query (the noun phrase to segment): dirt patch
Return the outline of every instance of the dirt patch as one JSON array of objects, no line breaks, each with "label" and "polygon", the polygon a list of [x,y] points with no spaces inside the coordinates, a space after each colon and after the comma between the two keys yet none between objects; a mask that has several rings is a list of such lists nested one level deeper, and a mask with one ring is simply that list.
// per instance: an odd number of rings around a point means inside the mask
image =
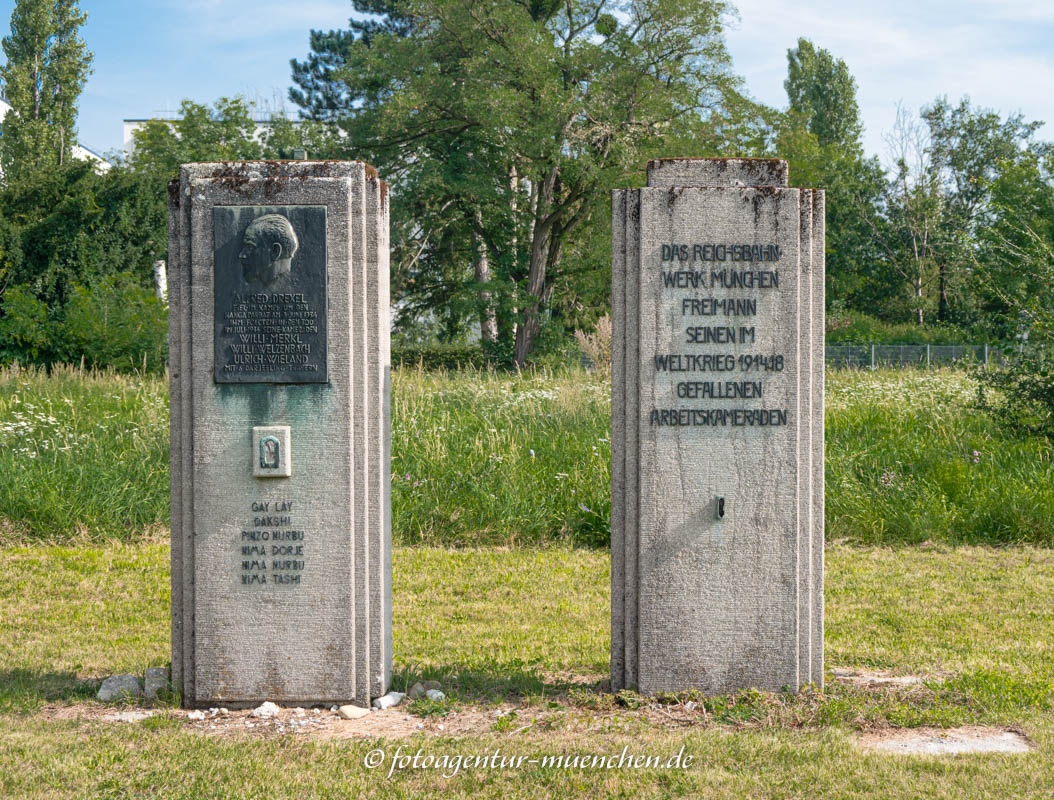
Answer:
[{"label": "dirt patch", "polygon": [[107,722],[125,722],[127,723],[140,722],[153,716],[156,712],[153,710],[131,710],[129,711],[120,711],[105,715],[102,719]]},{"label": "dirt patch", "polygon": [[515,728],[532,726],[539,712],[507,705],[483,709],[468,707],[451,710],[447,715],[416,716],[401,707],[378,711],[356,720],[345,720],[329,708],[281,708],[276,716],[262,719],[252,716],[251,709],[238,710],[212,709],[200,712],[164,708],[154,709],[86,704],[47,706],[40,713],[47,720],[77,720],[100,724],[131,724],[154,718],[163,718],[205,735],[224,737],[269,737],[287,735],[319,740],[384,738],[399,739],[419,734],[425,736],[478,736],[493,730],[501,718],[514,710]]},{"label": "dirt patch", "polygon": [[[630,696],[623,702],[609,696],[597,696],[597,702],[576,702],[573,689],[570,703],[551,699],[542,703],[501,704],[497,706],[457,705],[444,709],[429,705],[402,705],[352,720],[343,719],[333,707],[298,708],[280,707],[274,717],[254,717],[251,709],[220,709],[196,710],[87,703],[46,707],[39,716],[53,720],[79,720],[97,727],[132,724],[179,729],[207,736],[243,739],[288,737],[316,741],[449,737],[454,738],[551,736],[554,732],[587,734],[652,730],[721,727],[734,729],[773,726],[801,727],[803,719],[784,713],[777,698],[770,705],[709,709],[702,700],[666,703]],[[894,753],[921,754],[985,752],[1023,752],[1032,748],[1026,736],[1016,728],[967,727],[954,729],[922,728],[906,729],[881,726],[856,736],[864,748]],[[874,679],[911,677],[863,673],[844,677],[861,686],[856,691],[903,695],[929,691],[915,682],[884,682]],[[410,713],[412,708],[429,713],[425,715]],[[594,682],[586,678],[582,683],[587,686]]]},{"label": "dirt patch", "polygon": [[1032,750],[1032,745],[1021,730],[1013,728],[998,728],[978,726],[966,726],[952,729],[940,729],[928,728],[887,730],[868,733],[859,737],[858,742],[864,748],[888,753],[911,755],[934,755],[976,753],[1025,753]]},{"label": "dirt patch", "polygon": [[[457,737],[479,736],[493,730],[495,723],[500,718],[494,709],[484,710],[469,707],[441,716],[419,717],[408,714],[397,707],[383,712],[376,712],[360,720],[342,721],[343,725],[329,726],[318,731],[317,738],[325,740],[368,738],[405,738],[413,735]],[[529,724],[526,719],[522,724]]]},{"label": "dirt patch", "polygon": [[52,721],[79,720],[105,722],[106,718],[120,712],[136,710],[143,710],[138,708],[118,706],[106,706],[80,703],[82,704],[58,705],[48,705],[43,707],[40,712],[40,716],[47,720]]}]

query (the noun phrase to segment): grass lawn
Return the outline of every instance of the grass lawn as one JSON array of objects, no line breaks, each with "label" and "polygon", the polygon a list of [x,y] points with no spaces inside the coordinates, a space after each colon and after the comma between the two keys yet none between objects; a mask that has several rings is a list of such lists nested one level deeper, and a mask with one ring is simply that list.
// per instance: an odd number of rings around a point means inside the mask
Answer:
[{"label": "grass lawn", "polygon": [[[393,372],[392,472],[393,533],[396,543],[436,546],[515,546],[557,543],[606,548],[610,529],[610,387],[605,381],[576,369],[557,373],[431,373],[402,368]],[[827,372],[827,538],[866,544],[1054,544],[1054,444],[1047,439],[1010,437],[973,407],[977,386],[967,374],[956,370]],[[168,530],[168,386],[164,380],[56,369],[52,373],[0,368],[0,539],[62,541],[132,539],[152,530]]]},{"label": "grass lawn", "polygon": [[[884,548],[835,545],[828,549],[827,665],[925,676],[923,686],[868,689],[829,679],[825,691],[792,696],[755,693],[706,699],[687,712],[683,696],[655,701],[603,691],[608,659],[608,556],[588,549],[484,549],[397,548],[394,563],[396,688],[423,677],[440,679],[450,698],[441,708],[414,705],[410,710],[452,721],[468,712],[516,706],[519,721],[498,718],[480,730],[453,738],[433,729],[404,740],[317,740],[291,734],[270,737],[206,736],[169,711],[139,723],[108,723],[91,716],[96,677],[168,663],[168,546],[148,541],[137,544],[5,546],[0,574],[0,795],[7,797],[175,797],[288,798],[411,797],[434,793],[455,797],[536,797],[599,796],[987,798],[1048,796],[1054,785],[1054,552],[1033,548]],[[905,757],[864,752],[853,740],[859,731],[894,726],[961,724],[1019,726],[1038,748],[1031,754]],[[640,754],[693,756],[689,769],[572,769],[525,762],[520,768],[467,769],[448,779],[435,769],[366,769],[364,758],[380,747],[390,760],[399,746],[427,757],[500,754],[528,759],[565,754]]]},{"label": "grass lawn", "polygon": [[[585,373],[428,373],[404,369],[393,374],[393,477],[395,689],[405,689],[419,679],[439,679],[449,698],[369,717],[401,724],[367,739],[259,731],[244,727],[215,730],[162,703],[141,722],[107,722],[94,696],[100,678],[169,661],[167,385],[163,380],[57,369],[51,374],[6,368],[0,376],[0,798],[250,798],[449,797],[964,798],[1054,797],[1054,549],[1054,465],[1050,440],[1009,436],[972,407],[975,383],[962,371],[828,372],[826,403],[827,476],[826,687],[793,695],[746,691],[726,697],[612,695],[606,691],[609,638],[609,387]],[[964,725],[1014,728],[1036,747],[1029,754],[910,757],[879,754],[858,745],[862,733]],[[624,747],[631,757],[692,758],[689,768],[604,769],[548,765],[546,757],[620,756]],[[880,685],[851,680],[844,670],[921,677],[922,682]],[[523,758],[521,765],[462,768],[448,778],[452,758]],[[424,762],[444,758],[445,769],[391,767],[399,747]],[[380,750],[386,761],[374,770],[365,761]]]}]

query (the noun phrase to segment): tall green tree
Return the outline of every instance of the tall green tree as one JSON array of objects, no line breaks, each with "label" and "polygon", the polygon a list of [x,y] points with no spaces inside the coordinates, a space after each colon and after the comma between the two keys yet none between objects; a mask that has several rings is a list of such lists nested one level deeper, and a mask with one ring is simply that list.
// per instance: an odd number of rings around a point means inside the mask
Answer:
[{"label": "tall green tree", "polygon": [[352,0],[352,5],[362,17],[349,19],[349,30],[312,30],[310,34],[310,53],[305,61],[291,60],[292,76],[296,86],[290,90],[290,98],[302,109],[304,116],[317,121],[333,121],[348,109],[384,87],[383,77],[372,81],[369,74],[358,74],[359,83],[347,83],[346,65],[360,50],[369,48],[376,37],[383,35],[406,36],[412,32],[411,19],[401,13],[398,0]]},{"label": "tall green tree", "polygon": [[[20,285],[54,311],[65,304],[73,285],[87,285],[99,278],[122,272],[133,273],[143,286],[152,286],[152,263],[167,256],[167,202],[144,177],[121,165],[99,175],[89,162],[76,159],[41,173],[36,180],[8,185],[0,194],[4,220],[17,229],[17,252],[3,270],[8,253],[0,254],[0,285]],[[0,225],[0,244],[3,240],[4,225]]]},{"label": "tall green tree", "polygon": [[0,165],[7,183],[36,178],[43,170],[66,164],[70,159],[76,136],[77,101],[89,74],[93,57],[77,32],[87,17],[79,8],[77,0],[17,0],[11,19],[11,32],[1,43],[8,62],[0,68],[6,97],[12,108],[0,125]]},{"label": "tall green tree", "polygon": [[881,252],[875,245],[875,226],[881,223],[880,202],[886,179],[877,158],[865,159],[862,139],[863,129],[856,97],[856,83],[844,61],[817,47],[803,37],[788,53],[788,77],[784,84],[789,103],[788,110],[777,123],[776,152],[790,161],[792,185],[825,188],[827,196],[827,304],[871,310],[887,303],[891,284]]},{"label": "tall green tree", "polygon": [[[373,4],[383,15],[376,27],[336,41],[317,56],[344,60],[326,79],[319,59],[316,71],[294,73],[302,90],[292,96],[310,116],[323,114],[312,100],[335,105],[332,114],[346,132],[347,153],[378,165],[398,196],[427,215],[394,220],[393,240],[396,269],[412,263],[407,280],[439,287],[456,271],[462,276],[455,294],[477,307],[482,329],[507,342],[518,365],[527,361],[560,287],[572,243],[598,213],[606,213],[607,190],[626,181],[667,142],[682,137],[736,88],[721,33],[725,4],[695,0],[487,0],[478,4],[450,0],[395,0]],[[314,79],[346,89],[325,94]]]},{"label": "tall green tree", "polygon": [[863,128],[856,99],[856,83],[844,61],[836,58],[827,50],[816,48],[809,39],[799,38],[797,47],[788,50],[788,76],[784,83],[791,110],[803,118],[808,131],[815,136],[820,147],[836,144],[845,149],[860,150]]},{"label": "tall green tree", "polygon": [[[912,315],[920,325],[929,318],[973,327],[982,323],[991,327],[992,319],[982,319],[986,305],[1006,306],[990,292],[992,278],[1013,248],[992,246],[992,226],[1004,226],[1000,236],[1014,238],[1014,230],[1025,226],[1034,231],[1045,227],[1032,209],[1043,206],[1049,174],[1042,169],[1050,147],[1033,139],[1041,123],[1028,122],[1019,114],[1002,117],[991,109],[975,108],[966,97],[953,107],[946,98],[940,98],[922,109],[917,119],[901,108],[896,125],[887,138],[896,172],[886,191],[887,236],[878,236],[895,271],[911,284]],[[979,260],[988,254],[993,260],[988,269],[978,269]]]}]

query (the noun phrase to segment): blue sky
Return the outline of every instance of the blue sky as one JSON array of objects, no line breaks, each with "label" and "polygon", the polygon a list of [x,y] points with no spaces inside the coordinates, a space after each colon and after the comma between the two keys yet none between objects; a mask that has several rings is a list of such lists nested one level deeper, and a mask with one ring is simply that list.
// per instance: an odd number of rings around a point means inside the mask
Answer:
[{"label": "blue sky", "polygon": [[[80,101],[79,140],[90,149],[103,153],[122,148],[122,119],[156,116],[158,112],[177,109],[182,98],[209,103],[219,97],[237,94],[269,100],[285,98],[290,81],[289,59],[307,56],[309,30],[345,27],[352,8],[348,0],[102,0],[80,0],[80,6],[89,16],[81,34],[95,57],[93,70]],[[7,36],[14,0],[1,0],[0,5],[0,29]]]},{"label": "blue sky", "polygon": [[[736,65],[756,99],[782,108],[785,104],[786,51],[803,35],[846,61],[858,84],[867,151],[884,156],[882,133],[892,126],[898,101],[912,110],[944,93],[954,100],[968,94],[975,104],[1051,122],[1039,134],[1054,140],[1054,3],[1050,0],[925,0],[865,3],[834,0],[739,0],[739,21],[732,21],[726,37]],[[81,98],[79,127],[82,143],[99,152],[121,149],[123,120],[175,109],[183,97],[205,102],[238,93],[266,101],[283,100],[290,82],[289,60],[307,55],[309,29],[345,27],[352,8],[349,0],[80,0],[90,18],[82,33],[95,55],[94,71]],[[1,0],[0,15],[5,35],[14,0]]]}]

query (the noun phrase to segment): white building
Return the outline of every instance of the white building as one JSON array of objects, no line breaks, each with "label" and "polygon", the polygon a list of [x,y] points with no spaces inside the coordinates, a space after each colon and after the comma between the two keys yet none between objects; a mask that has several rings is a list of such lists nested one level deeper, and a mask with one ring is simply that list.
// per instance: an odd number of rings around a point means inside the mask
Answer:
[{"label": "white building", "polygon": [[[94,164],[96,172],[105,172],[111,169],[111,165],[103,156],[76,143],[72,147],[72,154],[74,158],[87,161]],[[1,94],[0,96],[0,119],[1,121],[12,108],[12,107]]]}]

